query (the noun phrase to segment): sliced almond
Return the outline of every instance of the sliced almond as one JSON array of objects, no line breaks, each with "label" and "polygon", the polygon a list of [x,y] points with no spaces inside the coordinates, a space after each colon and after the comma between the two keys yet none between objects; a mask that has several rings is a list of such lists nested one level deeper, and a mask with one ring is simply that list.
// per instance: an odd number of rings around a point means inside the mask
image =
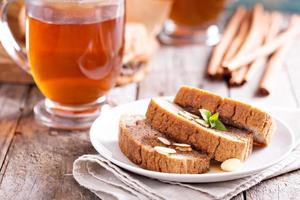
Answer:
[{"label": "sliced almond", "polygon": [[178,114],[179,115],[189,120],[193,120],[194,118],[191,116],[185,113],[187,112],[183,111],[179,111]]},{"label": "sliced almond", "polygon": [[181,147],[185,147],[186,148],[191,147],[191,145],[182,143],[173,143],[174,146]]},{"label": "sliced almond", "polygon": [[171,143],[168,139],[161,137],[157,137],[158,140],[162,143],[166,145],[171,145]]},{"label": "sliced almond", "polygon": [[178,146],[174,148],[177,150],[182,151],[186,152],[191,151],[192,151],[192,148],[190,147],[180,147]]},{"label": "sliced almond", "polygon": [[191,120],[200,119],[200,117],[191,113],[190,113],[186,111],[180,111],[177,113],[187,119]]},{"label": "sliced almond", "polygon": [[188,115],[193,118],[196,119],[200,119],[200,117],[189,112],[185,111],[182,111],[187,115]]},{"label": "sliced almond", "polygon": [[199,124],[203,126],[208,128],[209,126],[209,124],[203,120],[201,119],[195,119],[194,121]]},{"label": "sliced almond", "polygon": [[239,170],[243,167],[244,164],[241,162],[242,161],[236,158],[232,158],[227,160],[226,159],[223,163],[222,161],[221,168],[222,170],[227,172],[231,172]]},{"label": "sliced almond", "polygon": [[169,148],[160,146],[155,146],[154,149],[155,151],[161,154],[167,155],[176,153],[176,150],[174,149]]}]

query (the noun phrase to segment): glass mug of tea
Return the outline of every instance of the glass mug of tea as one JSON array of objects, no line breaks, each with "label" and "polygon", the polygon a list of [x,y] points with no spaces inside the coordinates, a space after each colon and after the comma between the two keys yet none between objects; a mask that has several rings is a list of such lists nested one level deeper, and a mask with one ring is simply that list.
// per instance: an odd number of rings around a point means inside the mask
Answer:
[{"label": "glass mug of tea", "polygon": [[35,82],[46,99],[38,103],[34,108],[35,118],[44,124],[51,127],[69,129],[77,129],[88,128],[99,114],[101,107],[105,101],[105,94],[114,86],[121,67],[124,44],[124,22],[125,4],[124,0],[25,0],[26,14],[26,50],[23,50],[15,40],[7,24],[7,12],[10,2],[3,2],[1,9],[1,28],[0,39],[5,49],[16,62],[20,66],[32,75]]},{"label": "glass mug of tea", "polygon": [[174,0],[169,19],[165,24],[163,31],[160,35],[160,39],[162,43],[171,44],[178,44],[201,43],[205,43],[208,45],[212,45],[216,44],[219,40],[219,30],[216,24],[217,20],[219,16],[223,11],[225,7],[228,0]]}]

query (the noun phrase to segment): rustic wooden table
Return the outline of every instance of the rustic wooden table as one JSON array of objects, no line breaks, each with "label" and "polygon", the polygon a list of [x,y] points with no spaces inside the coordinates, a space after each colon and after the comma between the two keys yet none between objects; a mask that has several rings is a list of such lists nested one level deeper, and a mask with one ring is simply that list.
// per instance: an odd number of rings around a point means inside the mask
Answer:
[{"label": "rustic wooden table", "polygon": [[[72,177],[72,162],[80,155],[96,152],[89,142],[88,131],[78,132],[58,131],[41,126],[34,121],[32,111],[33,105],[43,97],[34,85],[24,85],[1,83],[0,88],[0,162],[1,166],[0,183],[0,200],[17,200],[30,199],[34,200],[51,199],[71,200],[78,199],[97,199],[92,193],[78,185]],[[204,78],[204,72],[210,48],[196,45],[177,48],[171,47],[164,47],[159,50],[151,61],[151,71],[144,81],[138,84],[133,84],[123,87],[114,89],[109,95],[110,103],[121,104],[138,99],[156,96],[173,95],[181,84],[186,84],[199,87],[213,91],[223,95],[255,103],[264,103],[277,106],[299,107],[300,95],[300,69],[298,65],[300,58],[296,48],[292,49],[286,62],[281,70],[273,92],[268,98],[255,97],[254,92],[258,82],[259,74],[248,84],[239,88],[228,88],[224,82],[213,82]],[[298,170],[263,182],[234,198],[236,199],[297,199],[300,195],[300,170]]]}]

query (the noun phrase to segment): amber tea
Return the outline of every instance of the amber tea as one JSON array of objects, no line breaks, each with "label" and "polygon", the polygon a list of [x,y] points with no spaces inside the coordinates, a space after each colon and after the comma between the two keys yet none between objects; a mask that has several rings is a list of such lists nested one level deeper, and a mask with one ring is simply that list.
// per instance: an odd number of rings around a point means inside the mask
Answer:
[{"label": "amber tea", "polygon": [[227,0],[174,0],[173,6],[171,11],[170,18],[172,20],[178,25],[180,26],[197,27],[204,27],[217,20],[218,16],[222,13],[226,4]]},{"label": "amber tea", "polygon": [[[81,20],[83,15],[99,14],[105,8],[101,7],[97,11],[97,7],[79,10],[71,7],[67,10],[72,18],[71,22],[66,17],[60,18],[62,14],[63,10],[55,9],[56,15],[51,17],[59,19],[49,22],[29,15],[27,21],[27,43],[29,62],[34,79],[42,93],[52,101],[66,105],[73,105],[90,103],[102,96],[110,89],[114,86],[121,64],[124,43],[123,38],[124,20],[123,16],[105,19],[88,21]],[[105,9],[115,9],[106,7]]]},{"label": "amber tea", "polygon": [[169,19],[165,24],[164,28],[162,32],[159,37],[161,42],[170,45],[177,45],[199,43],[210,45],[215,45],[219,40],[220,35],[217,23],[218,18],[224,9],[228,0],[174,0]]},{"label": "amber tea", "polygon": [[46,126],[61,129],[85,129],[89,128],[99,115],[103,108],[110,107],[105,97],[107,92],[115,85],[122,63],[124,44],[125,0],[24,0],[26,13],[26,50],[18,43],[7,24],[7,14],[8,8],[16,1],[5,1],[0,5],[1,11],[0,24],[2,24],[1,34],[6,36],[0,39],[8,53],[20,67],[33,76],[35,82],[46,98],[39,101],[33,108],[35,119]]}]

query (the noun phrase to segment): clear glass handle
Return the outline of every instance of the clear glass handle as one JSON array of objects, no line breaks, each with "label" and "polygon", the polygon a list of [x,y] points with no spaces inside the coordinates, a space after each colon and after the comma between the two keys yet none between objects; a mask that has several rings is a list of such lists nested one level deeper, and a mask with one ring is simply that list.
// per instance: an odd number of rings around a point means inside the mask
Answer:
[{"label": "clear glass handle", "polygon": [[21,45],[17,42],[10,29],[8,25],[7,18],[8,9],[11,4],[15,2],[16,1],[11,1],[3,0],[3,1],[0,5],[1,5],[0,12],[0,40],[4,48],[14,61],[24,70],[29,73],[30,73],[30,69],[28,63],[27,55],[25,51],[22,49]]}]

